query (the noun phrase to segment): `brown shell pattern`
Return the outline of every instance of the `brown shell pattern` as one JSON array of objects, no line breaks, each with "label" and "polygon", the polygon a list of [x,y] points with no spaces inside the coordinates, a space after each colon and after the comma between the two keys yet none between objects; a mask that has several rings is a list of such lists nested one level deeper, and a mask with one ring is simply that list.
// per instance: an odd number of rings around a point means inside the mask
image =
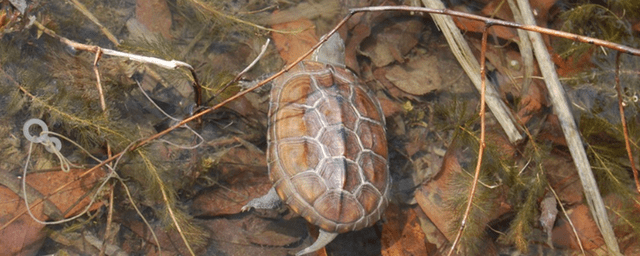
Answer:
[{"label": "brown shell pattern", "polygon": [[304,61],[276,80],[272,89],[269,114],[268,147],[267,155],[270,177],[280,198],[294,211],[310,222],[327,231],[341,233],[360,229],[373,225],[380,217],[387,205],[390,186],[390,175],[388,169],[388,155],[383,114],[377,99],[369,95],[358,83],[357,77],[348,70],[313,61]]}]

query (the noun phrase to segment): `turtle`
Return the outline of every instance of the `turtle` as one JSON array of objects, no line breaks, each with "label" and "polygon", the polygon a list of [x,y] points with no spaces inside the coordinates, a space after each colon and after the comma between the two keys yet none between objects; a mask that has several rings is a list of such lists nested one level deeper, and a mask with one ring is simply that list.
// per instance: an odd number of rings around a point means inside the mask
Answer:
[{"label": "turtle", "polygon": [[267,159],[270,179],[273,186],[266,195],[248,202],[241,210],[260,209],[275,209],[285,204],[294,212],[319,228],[319,237],[314,243],[295,255],[302,255],[319,250],[329,243],[340,233],[359,230],[373,225],[378,221],[388,204],[391,182],[388,164],[388,152],[385,128],[385,120],[379,101],[363,85],[356,75],[344,66],[344,43],[336,32],[312,56],[311,60],[304,60],[275,80],[270,92]]}]

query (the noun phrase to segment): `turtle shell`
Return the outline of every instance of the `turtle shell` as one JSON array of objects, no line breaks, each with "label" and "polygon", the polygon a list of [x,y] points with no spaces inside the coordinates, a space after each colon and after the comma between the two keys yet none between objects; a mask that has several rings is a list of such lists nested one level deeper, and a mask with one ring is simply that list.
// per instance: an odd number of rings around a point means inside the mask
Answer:
[{"label": "turtle shell", "polygon": [[270,178],[279,197],[285,203],[295,212],[325,231],[341,233],[357,230],[373,225],[381,216],[388,203],[388,196],[391,184],[388,168],[388,152],[385,134],[385,121],[379,102],[359,85],[359,79],[349,70],[314,61],[303,61],[276,80],[271,90],[269,111],[268,150],[267,155]]}]

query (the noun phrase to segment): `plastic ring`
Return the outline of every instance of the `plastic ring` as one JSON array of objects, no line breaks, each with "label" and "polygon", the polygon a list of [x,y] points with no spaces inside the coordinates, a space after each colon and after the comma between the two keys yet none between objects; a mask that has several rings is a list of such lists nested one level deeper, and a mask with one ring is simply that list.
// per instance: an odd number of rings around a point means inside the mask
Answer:
[{"label": "plastic ring", "polygon": [[[30,141],[36,143],[41,143],[45,141],[48,137],[46,134],[36,137],[32,136],[29,132],[29,128],[34,124],[39,125],[42,130],[42,132],[48,132],[48,128],[46,124],[41,119],[33,118],[35,119],[31,119],[26,122],[25,123],[23,127],[23,133],[26,138]],[[60,143],[59,139],[58,142]]]},{"label": "plastic ring", "polygon": [[50,148],[50,146],[45,147],[46,150],[51,153],[55,153],[60,151],[62,146],[61,143],[60,139],[59,139],[55,137],[48,137],[49,141],[51,141],[52,142],[54,147],[55,147],[55,150]]}]

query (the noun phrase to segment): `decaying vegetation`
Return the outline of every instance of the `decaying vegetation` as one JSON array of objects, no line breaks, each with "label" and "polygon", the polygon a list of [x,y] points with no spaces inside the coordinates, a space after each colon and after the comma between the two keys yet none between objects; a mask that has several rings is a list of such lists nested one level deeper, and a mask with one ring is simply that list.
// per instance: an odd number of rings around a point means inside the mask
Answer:
[{"label": "decaying vegetation", "polygon": [[[565,91],[573,120],[562,118],[538,56],[530,52],[525,31],[508,26],[491,26],[482,37],[486,22],[457,17],[453,12],[431,16],[421,10],[348,12],[350,8],[381,5],[382,1],[365,4],[355,1],[214,1],[196,0],[80,1],[27,3],[15,0],[0,3],[0,135],[0,247],[26,255],[55,253],[78,254],[245,254],[260,253],[278,255],[295,252],[311,243],[305,224],[284,209],[280,212],[240,213],[240,208],[250,199],[263,194],[270,188],[264,155],[268,93],[264,89],[247,90],[305,54],[345,16],[343,27],[338,30],[347,40],[347,64],[377,94],[385,110],[394,192],[385,220],[362,232],[342,235],[326,248],[329,254],[353,253],[395,255],[412,253],[416,255],[560,252],[568,254],[627,255],[640,252],[639,184],[636,170],[640,162],[639,63],[640,4],[635,1],[535,1],[537,26],[605,40],[610,45],[584,43],[543,33],[542,41]],[[514,1],[495,0],[461,4],[448,3],[447,8],[516,24],[526,9]],[[581,142],[598,188],[587,186],[575,164],[575,155],[564,125],[575,121],[578,131],[573,139]],[[31,142],[23,136],[23,124],[34,117],[47,124],[50,136],[63,141],[59,151],[45,149],[46,139]],[[449,48],[469,48],[464,55],[474,71],[469,74]],[[464,42],[448,43],[445,34],[460,28]],[[592,195],[600,196],[607,214],[596,212]],[[426,1],[383,2],[387,5],[431,5]],[[454,17],[449,28],[435,21],[437,16]],[[28,132],[38,138],[42,131],[33,125]],[[69,160],[71,171],[63,172],[63,162]],[[488,94],[479,93],[480,79]],[[608,224],[614,234],[605,232]],[[484,112],[485,95],[489,102]]]}]

